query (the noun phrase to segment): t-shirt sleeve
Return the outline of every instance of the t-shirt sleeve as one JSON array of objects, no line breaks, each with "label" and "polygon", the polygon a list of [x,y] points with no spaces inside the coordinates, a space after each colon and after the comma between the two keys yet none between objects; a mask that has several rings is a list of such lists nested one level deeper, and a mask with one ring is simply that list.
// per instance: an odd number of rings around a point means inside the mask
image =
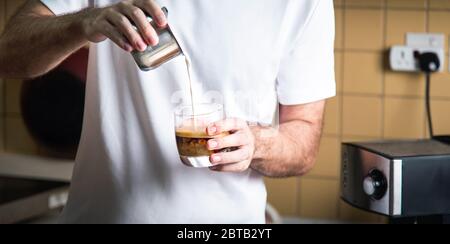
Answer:
[{"label": "t-shirt sleeve", "polygon": [[279,102],[284,105],[294,105],[305,104],[322,100],[332,97],[336,95],[336,87],[334,65],[334,49],[335,25],[333,1],[329,0],[318,0],[306,22],[299,31],[298,36],[293,45],[285,54],[282,58],[277,79],[277,89]]},{"label": "t-shirt sleeve", "polygon": [[41,0],[42,3],[46,6],[56,15],[62,15],[76,12],[86,8],[94,4],[92,0]]}]

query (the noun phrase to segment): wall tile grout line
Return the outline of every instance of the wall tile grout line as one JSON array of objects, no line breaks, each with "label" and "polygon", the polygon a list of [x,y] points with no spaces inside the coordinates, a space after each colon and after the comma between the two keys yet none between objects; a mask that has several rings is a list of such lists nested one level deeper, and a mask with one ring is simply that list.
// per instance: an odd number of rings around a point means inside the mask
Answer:
[{"label": "wall tile grout line", "polygon": [[344,8],[352,10],[381,10],[386,9],[390,10],[403,11],[424,11],[428,10],[442,12],[449,12],[450,8],[444,8],[444,9],[436,7],[432,7],[428,6],[428,1],[426,7],[401,7],[385,5],[386,6],[362,6],[364,5],[358,6],[354,5],[338,6],[337,9],[341,9]]},{"label": "wall tile grout line", "polygon": [[[3,78],[2,81],[2,85],[1,83],[2,89],[2,110],[3,112],[0,119],[3,121],[1,129],[2,131],[2,136],[1,140],[3,140],[2,147],[2,151],[6,151],[6,142],[7,144],[6,137],[7,130],[6,119],[6,82]],[[1,0],[2,7],[3,13],[0,13],[2,19],[3,25],[6,25],[6,8],[7,10],[6,2],[5,0]]]},{"label": "wall tile grout line", "polygon": [[335,181],[339,181],[339,177],[330,176],[324,175],[307,175],[309,176],[305,176],[304,179],[319,180],[324,180]]},{"label": "wall tile grout line", "polygon": [[[423,116],[423,121],[422,119],[423,127],[423,132],[422,134],[423,138],[426,138],[430,136],[430,134],[428,131],[428,127],[427,114],[426,109],[424,109]],[[425,13],[426,17],[426,20],[425,25],[426,23],[425,29],[427,33],[430,33],[430,8],[429,10],[430,4],[431,6],[430,0],[427,0],[427,8]],[[424,102],[422,103],[424,107],[426,106],[425,101],[425,96],[422,96],[422,98]],[[433,101],[434,101],[433,97],[429,98]],[[431,81],[432,83],[432,80]]]},{"label": "wall tile grout line", "polygon": [[340,138],[340,134],[328,133],[323,133],[323,138],[329,138],[338,139]]},{"label": "wall tile grout line", "polygon": [[[386,72],[383,72],[382,77],[382,85],[381,83],[382,88],[381,107],[381,115],[380,117],[381,121],[380,132],[381,138],[385,139],[385,125],[384,120],[385,122],[386,108]],[[385,2],[385,8],[383,11],[383,22],[384,20],[383,27],[383,46],[386,47],[387,45],[388,24],[388,8],[386,0]]]},{"label": "wall tile grout line", "polygon": [[301,181],[301,177],[297,177],[296,180],[296,184],[297,186],[295,199],[297,204],[296,204],[295,208],[296,216],[302,217],[301,216],[301,187],[302,183]]},{"label": "wall tile grout line", "polygon": [[[423,99],[425,95],[408,95],[388,94],[384,94],[386,95],[380,94],[369,93],[349,92],[345,92],[344,91],[343,96],[348,97],[359,97],[364,98],[362,97],[377,98],[383,98],[381,97],[389,98],[408,99]],[[450,95],[449,97],[439,96],[431,96],[433,102],[434,101],[450,101]]]},{"label": "wall tile grout line", "polygon": [[347,52],[360,53],[373,53],[377,54],[381,52],[382,51],[384,51],[384,47],[383,49],[365,49],[349,48],[345,48],[345,47],[342,49],[337,49],[337,51]]},{"label": "wall tile grout line", "polygon": [[[339,77],[341,84],[340,90],[338,93],[339,98],[338,103],[339,104],[338,109],[338,116],[339,123],[338,134],[339,148],[343,140],[342,134],[343,132],[343,125],[344,117],[343,119],[344,111],[344,89],[345,79],[344,81],[345,73],[344,75],[345,70],[344,66],[346,53],[344,51],[340,57],[341,66],[340,64],[340,77]],[[340,34],[342,37],[342,42],[341,44],[344,50],[345,50],[346,44],[346,37],[347,9],[348,8],[344,7],[342,15],[342,29]],[[341,212],[340,193],[337,197],[337,212],[336,214],[338,219],[341,218],[342,213]],[[346,1],[348,0],[343,0],[343,3],[346,7]],[[340,188],[340,180],[338,180],[338,185]],[[339,165],[340,167],[340,159],[338,159]]]},{"label": "wall tile grout line", "polygon": [[[341,48],[337,47],[336,49],[335,47],[335,52],[345,52],[362,53],[375,53],[377,54],[383,51],[386,51],[386,48],[375,50],[377,49],[366,49],[348,48]],[[446,52],[447,56],[449,53],[450,52]]]},{"label": "wall tile grout line", "polygon": [[432,8],[428,8],[429,11],[438,12],[450,12],[450,9],[446,9]]},{"label": "wall tile grout line", "polygon": [[[2,147],[3,151],[7,151],[7,120],[6,122],[7,114],[7,100],[6,98],[7,94],[7,90],[6,81],[7,80],[3,79],[2,86],[2,99],[3,113],[1,118],[3,123],[2,124],[2,137],[3,143]],[[3,6],[3,13],[1,13],[2,21],[4,25],[3,27],[4,29],[6,25],[7,5],[7,1],[5,0],[1,0],[1,2]]]}]

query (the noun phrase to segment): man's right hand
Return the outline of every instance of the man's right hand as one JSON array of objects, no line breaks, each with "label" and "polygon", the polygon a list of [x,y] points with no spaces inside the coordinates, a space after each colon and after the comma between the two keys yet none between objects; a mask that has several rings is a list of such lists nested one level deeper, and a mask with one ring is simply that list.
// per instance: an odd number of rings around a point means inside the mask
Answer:
[{"label": "man's right hand", "polygon": [[[154,0],[125,0],[109,7],[92,9],[86,10],[82,25],[84,34],[89,41],[97,43],[105,40],[108,38],[129,53],[134,50],[143,51],[150,45],[152,46],[157,45],[159,41],[157,33],[147,19],[146,14],[148,14],[154,19],[156,24],[160,27],[166,26],[167,22],[165,14]],[[138,33],[133,27],[133,22],[139,30]]]}]

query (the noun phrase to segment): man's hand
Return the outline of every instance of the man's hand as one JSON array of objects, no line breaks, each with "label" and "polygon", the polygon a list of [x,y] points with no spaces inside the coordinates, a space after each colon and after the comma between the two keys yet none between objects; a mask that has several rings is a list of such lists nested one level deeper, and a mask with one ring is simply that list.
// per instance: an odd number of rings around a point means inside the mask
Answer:
[{"label": "man's hand", "polygon": [[229,119],[215,123],[208,127],[207,132],[210,136],[216,136],[228,132],[232,133],[228,136],[214,139],[208,141],[208,149],[212,151],[218,151],[230,148],[238,148],[234,151],[214,154],[209,159],[214,166],[210,170],[224,172],[243,172],[249,169],[255,152],[255,138],[247,122],[239,119]]},{"label": "man's hand", "polygon": [[[87,44],[88,41],[98,43],[109,38],[123,49],[129,52],[133,50],[144,51],[148,45],[155,45],[159,42],[157,33],[145,16],[150,15],[155,21],[155,28],[163,28],[168,24],[163,11],[154,0],[129,0],[121,1],[114,5],[103,8],[88,8],[72,14],[57,16],[39,0],[29,0],[9,22],[0,38],[0,76],[14,78],[32,78],[40,76],[53,69],[71,54]],[[136,26],[138,31],[133,28],[132,23]]]},{"label": "man's hand", "polygon": [[[86,10],[82,25],[84,34],[89,41],[97,43],[103,41],[107,38],[111,39],[115,43],[124,50],[130,52],[134,50],[144,51],[148,45],[152,46],[157,45],[159,41],[157,33],[148,21],[146,15],[147,14],[151,15],[155,22],[159,27],[163,27],[167,25],[167,21],[165,15],[158,4],[153,0],[126,0],[105,8],[90,9]],[[133,27],[133,22],[140,32],[137,32]]]},{"label": "man's hand", "polygon": [[319,101],[308,104],[290,106],[280,105],[280,125],[276,128],[272,127],[250,126],[244,121],[239,119],[231,119],[214,123],[208,127],[207,132],[210,136],[217,136],[227,132],[232,133],[227,137],[213,139],[208,141],[208,149],[212,151],[219,151],[233,148],[239,148],[235,151],[219,153],[213,154],[210,158],[211,163],[214,165],[211,169],[215,171],[239,173],[251,169],[256,171],[265,176],[272,177],[282,177],[301,176],[307,173],[314,167],[318,152],[323,124],[323,117],[325,105],[325,101]]}]

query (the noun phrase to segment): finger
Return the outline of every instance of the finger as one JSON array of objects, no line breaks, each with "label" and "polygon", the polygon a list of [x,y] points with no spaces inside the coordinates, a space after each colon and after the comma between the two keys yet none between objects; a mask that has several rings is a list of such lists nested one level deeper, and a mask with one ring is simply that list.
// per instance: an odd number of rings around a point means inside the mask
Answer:
[{"label": "finger", "polygon": [[242,162],[233,164],[225,165],[220,165],[209,168],[213,171],[229,173],[241,173],[247,171],[249,168],[248,164],[249,165],[248,161],[244,161]]},{"label": "finger", "polygon": [[109,38],[111,40],[117,45],[123,49],[128,52],[130,52],[134,49],[133,48],[128,42],[124,36],[119,32],[118,32],[116,28],[109,23],[105,21],[106,22],[101,25],[102,30],[100,30],[102,34],[103,34]]},{"label": "finger", "polygon": [[247,135],[247,134],[240,132],[238,132],[222,138],[218,138],[212,139],[208,141],[208,149],[214,151],[212,150],[217,150],[229,148],[238,147],[244,146],[250,144],[250,139]]},{"label": "finger", "polygon": [[167,25],[167,21],[166,17],[164,13],[156,2],[152,0],[144,0],[146,1],[142,1],[137,7],[139,7],[143,9],[149,14],[150,14],[155,21],[156,24],[160,27],[164,27]]},{"label": "finger", "polygon": [[250,148],[246,146],[244,146],[238,150],[230,152],[224,153],[213,154],[210,158],[210,162],[214,165],[219,165],[232,164],[250,159]]},{"label": "finger", "polygon": [[208,134],[212,136],[215,135],[219,135],[225,132],[233,132],[241,130],[247,128],[248,126],[246,122],[242,120],[233,118],[234,119],[228,119],[224,120],[214,123],[208,127]]},{"label": "finger", "polygon": [[131,23],[126,16],[122,15],[122,14],[117,13],[109,16],[108,19],[110,22],[112,24],[127,38],[129,43],[132,44],[135,49],[141,51],[145,51],[147,47],[147,46],[143,40],[138,32],[134,29],[133,28]]},{"label": "finger", "polygon": [[156,32],[147,19],[146,15],[145,14],[140,8],[133,6],[129,6],[125,8],[124,7],[123,11],[127,17],[131,19],[135,24],[139,31],[139,32],[148,45],[152,45],[153,46],[158,44],[159,40],[158,36]]}]

